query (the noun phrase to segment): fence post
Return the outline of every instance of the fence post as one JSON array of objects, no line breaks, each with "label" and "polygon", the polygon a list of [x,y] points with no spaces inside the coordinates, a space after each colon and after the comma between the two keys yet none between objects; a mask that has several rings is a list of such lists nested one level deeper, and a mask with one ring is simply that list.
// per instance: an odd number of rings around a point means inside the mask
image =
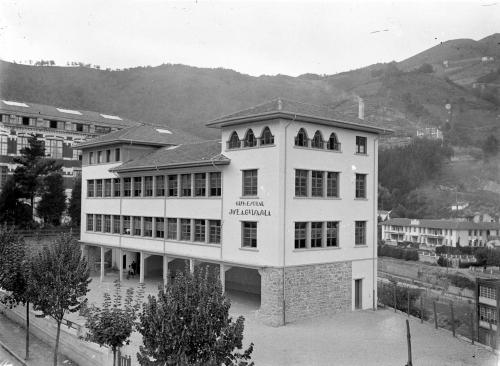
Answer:
[{"label": "fence post", "polygon": [[470,326],[471,339],[471,343],[474,344],[474,313],[475,312],[471,311]]},{"label": "fence post", "polygon": [[407,287],[407,315],[409,318],[410,314],[410,294],[409,287]]},{"label": "fence post", "polygon": [[423,303],[423,298],[421,294],[420,301],[420,315],[421,323],[423,323],[423,314],[424,310]]},{"label": "fence post", "polygon": [[394,305],[394,312],[396,312],[397,303],[396,294],[397,286],[398,285],[394,284],[394,303],[393,301]]},{"label": "fence post", "polygon": [[406,320],[407,336],[408,355],[408,362],[406,366],[412,366],[412,360],[411,341],[411,336],[410,331],[409,320],[408,319]]},{"label": "fence post", "polygon": [[454,337],[456,336],[455,333],[455,323],[454,314],[453,303],[451,300],[450,303],[451,314],[452,326],[452,332]]},{"label": "fence post", "polygon": [[127,366],[131,366],[131,356],[129,355],[127,359]]},{"label": "fence post", "polygon": [[436,301],[433,301],[434,316],[435,328],[436,329],[438,329],[437,311],[436,308]]}]

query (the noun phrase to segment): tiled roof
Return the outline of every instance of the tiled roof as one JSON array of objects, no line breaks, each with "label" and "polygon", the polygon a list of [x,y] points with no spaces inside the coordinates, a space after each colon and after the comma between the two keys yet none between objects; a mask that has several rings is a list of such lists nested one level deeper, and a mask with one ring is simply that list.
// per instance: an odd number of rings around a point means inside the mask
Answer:
[{"label": "tiled roof", "polygon": [[491,229],[496,230],[500,230],[500,223],[493,222],[480,222],[478,223],[466,221],[440,220],[421,219],[395,218],[379,223],[383,225],[421,227],[443,229],[468,230],[486,230]]},{"label": "tiled roof", "polygon": [[187,166],[212,164],[216,165],[225,164],[229,164],[230,159],[221,154],[221,142],[213,140],[196,143],[186,144],[170,147],[164,147],[143,156],[127,162],[117,167],[113,170],[118,172],[142,170],[182,166]]},{"label": "tiled roof", "polygon": [[16,114],[33,117],[39,117],[49,119],[64,120],[76,122],[92,122],[100,125],[112,127],[117,127],[121,128],[135,125],[139,123],[119,116],[96,112],[78,109],[65,108],[64,106],[53,106],[35,103],[27,102],[12,101],[4,99],[0,99],[0,113]]},{"label": "tiled roof", "polygon": [[177,145],[187,143],[201,142],[201,139],[183,131],[175,129],[144,124],[140,124],[135,126],[112,132],[86,141],[76,146],[79,148],[83,148],[104,145],[114,143],[123,143],[123,142],[149,145],[154,146],[160,146]]},{"label": "tiled roof", "polygon": [[378,127],[356,117],[349,117],[329,107],[315,105],[278,98],[262,104],[231,114],[218,118],[207,123],[208,127],[217,127],[241,123],[249,119],[259,117],[275,117],[288,116],[294,119],[300,120],[305,118],[321,120],[340,127],[379,133],[391,133],[392,131]]}]

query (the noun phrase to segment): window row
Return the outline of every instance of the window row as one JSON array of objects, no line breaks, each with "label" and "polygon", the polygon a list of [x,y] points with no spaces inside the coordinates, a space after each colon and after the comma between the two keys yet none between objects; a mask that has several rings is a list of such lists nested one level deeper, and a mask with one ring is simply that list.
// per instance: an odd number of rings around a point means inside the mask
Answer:
[{"label": "window row", "polygon": [[187,241],[212,244],[220,244],[221,240],[221,220],[215,220],[180,218],[147,217],[92,214],[87,214],[86,230],[92,232],[100,232],[114,234],[146,237],[161,238],[178,241]]},{"label": "window row", "polygon": [[39,127],[63,130],[70,131],[85,132],[90,133],[96,132],[97,133],[107,133],[111,131],[111,127],[103,126],[91,125],[58,120],[47,120],[40,118],[35,118],[31,117],[2,114],[1,117],[1,121],[4,123],[24,125],[24,126]]},{"label": "window row", "polygon": [[243,140],[240,139],[236,131],[233,131],[231,135],[227,144],[228,149],[234,149],[244,147],[253,147],[270,145],[274,145],[274,136],[270,131],[269,127],[265,127],[262,132],[260,137],[256,137],[252,129],[248,129],[245,134]]},{"label": "window row", "polygon": [[[295,197],[324,197],[339,198],[339,172],[332,172],[301,170],[297,169],[295,172]],[[367,193],[366,174],[355,174],[355,198],[367,198]]]},{"label": "window row", "polygon": [[121,152],[120,148],[116,148],[114,149],[110,149],[97,151],[93,151],[89,152],[88,157],[88,165],[97,164],[114,162],[118,162],[121,161]]},{"label": "window row", "polygon": [[496,300],[496,289],[494,288],[481,285],[482,286],[479,286],[480,293],[479,294],[480,297],[484,297]]},{"label": "window row", "polygon": [[[294,141],[296,146],[317,149],[325,149],[329,150],[340,151],[341,147],[341,143],[339,142],[335,133],[331,133],[327,140],[324,139],[321,131],[317,130],[312,138],[309,138],[304,128],[301,128],[297,134]],[[367,138],[362,136],[356,136],[356,142],[355,153],[360,154],[367,154]]]},{"label": "window row", "polygon": [[479,305],[479,317],[480,321],[484,321],[485,322],[493,324],[491,325],[496,325],[497,323],[497,311],[495,308],[482,305]]},{"label": "window row", "polygon": [[[77,160],[81,160],[81,150],[72,148],[71,144],[65,142],[61,139],[52,138],[48,138],[42,142],[45,148],[45,155],[55,159],[60,159],[67,158]],[[11,154],[20,155],[23,149],[29,146],[29,141],[28,143],[29,136],[18,136],[14,138],[10,138],[6,135],[0,135],[0,155],[6,155]]]},{"label": "window row", "polygon": [[[335,247],[339,247],[339,221],[328,221],[326,222],[318,221],[316,222],[295,222],[294,235],[294,248],[297,249],[324,248]],[[355,245],[366,245],[366,221],[355,221]]]},{"label": "window row", "polygon": [[196,173],[148,176],[105,179],[87,180],[87,197],[165,197],[217,197],[221,196],[222,184],[221,172],[212,172],[210,173]]}]

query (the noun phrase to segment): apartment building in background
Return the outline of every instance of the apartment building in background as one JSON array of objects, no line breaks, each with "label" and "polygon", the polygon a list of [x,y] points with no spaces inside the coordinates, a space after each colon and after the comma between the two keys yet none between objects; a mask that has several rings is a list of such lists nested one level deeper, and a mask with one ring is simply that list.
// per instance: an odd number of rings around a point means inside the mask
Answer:
[{"label": "apartment building in background", "polygon": [[200,141],[184,133],[163,127],[141,126],[128,128],[79,144],[77,148],[83,150],[81,244],[85,255],[104,280],[106,267],[117,267],[121,280],[135,261],[140,281],[171,281],[176,271],[201,266],[220,278],[224,289],[248,293],[260,298],[259,317],[267,324],[280,325],[299,319],[323,314],[376,307],[377,169],[378,136],[389,131],[355,120],[350,120],[330,109],[281,99],[276,100],[208,122],[207,127],[220,129],[221,140]]}]

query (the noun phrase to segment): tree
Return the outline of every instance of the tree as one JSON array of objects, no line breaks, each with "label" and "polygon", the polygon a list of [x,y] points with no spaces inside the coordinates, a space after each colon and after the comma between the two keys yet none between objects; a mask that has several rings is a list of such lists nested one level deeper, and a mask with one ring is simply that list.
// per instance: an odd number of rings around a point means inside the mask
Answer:
[{"label": "tree", "polygon": [[230,301],[223,295],[219,279],[209,279],[207,270],[196,268],[193,275],[187,270],[178,273],[173,284],[159,290],[158,297],[149,296],[140,315],[140,323],[137,329],[143,338],[143,345],[137,355],[139,363],[145,365],[248,365],[253,349],[253,342],[246,350],[241,353],[237,351],[242,349],[244,319],[241,315],[235,322],[229,316]]},{"label": "tree", "polygon": [[89,271],[86,260],[82,258],[79,244],[70,234],[61,234],[52,245],[45,246],[34,256],[29,269],[28,288],[33,297],[33,307],[35,311],[41,311],[43,316],[50,316],[57,322],[57,331],[53,363],[56,366],[61,324],[65,313],[78,311],[87,300],[84,296],[88,293],[89,275]]},{"label": "tree", "polygon": [[80,226],[81,216],[81,184],[82,184],[80,174],[75,179],[71,197],[68,208],[68,212],[71,219],[72,226]]},{"label": "tree", "polygon": [[491,135],[484,141],[483,147],[483,151],[485,155],[487,158],[497,155],[499,151],[499,142],[498,140],[495,136]]},{"label": "tree", "polygon": [[43,219],[45,223],[49,223],[55,226],[60,225],[60,219],[66,207],[66,195],[65,197],[63,178],[59,172],[52,172],[45,177],[43,181],[43,187],[40,201],[37,208],[38,214]]},{"label": "tree", "polygon": [[17,185],[14,177],[10,176],[4,184],[0,196],[0,222],[19,226],[26,227],[31,222],[30,209],[27,205],[20,200],[21,196],[21,191]]},{"label": "tree", "polygon": [[104,294],[104,300],[102,308],[94,305],[82,308],[81,314],[86,317],[86,321],[85,325],[88,330],[86,340],[97,343],[101,346],[106,345],[112,348],[113,354],[113,365],[116,364],[116,351],[125,344],[129,345],[129,338],[135,326],[136,319],[142,303],[142,299],[145,285],[141,284],[134,302],[134,288],[127,289],[124,301],[122,301],[121,286],[119,281],[115,281],[115,290],[113,300],[108,292]]},{"label": "tree", "polygon": [[14,173],[14,178],[18,187],[19,187],[21,197],[26,198],[30,200],[31,216],[33,219],[34,207],[34,199],[42,185],[44,177],[51,172],[58,171],[61,167],[61,165],[56,163],[55,160],[45,158],[45,151],[44,142],[39,140],[36,136],[31,136],[28,140],[29,146],[21,150],[21,156],[14,158],[14,163],[19,164]]}]

